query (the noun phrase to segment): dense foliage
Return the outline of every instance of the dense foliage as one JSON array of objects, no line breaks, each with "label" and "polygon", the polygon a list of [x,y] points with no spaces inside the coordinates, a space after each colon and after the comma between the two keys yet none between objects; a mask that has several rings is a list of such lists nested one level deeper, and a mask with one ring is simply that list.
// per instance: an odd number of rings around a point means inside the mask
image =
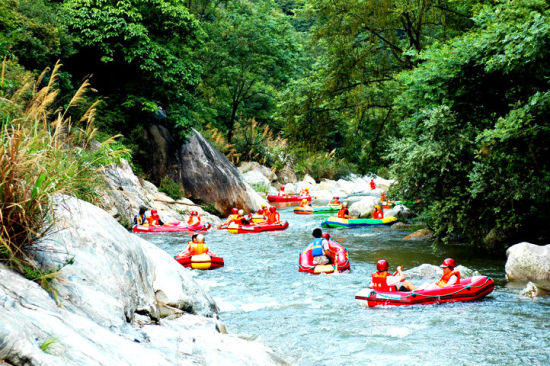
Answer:
[{"label": "dense foliage", "polygon": [[[461,238],[488,246],[516,237],[539,239],[548,216],[544,208],[549,203],[548,132],[549,33],[548,2],[541,0],[381,0],[234,0],[7,0],[0,3],[0,57],[11,60],[1,87],[6,96],[25,84],[27,70],[36,73],[62,59],[65,72],[58,75],[60,94],[54,107],[66,107],[76,86],[89,76],[101,102],[97,107],[98,137],[122,133],[124,143],[133,149],[135,164],[149,160],[145,130],[151,124],[163,124],[181,143],[192,126],[200,130],[235,162],[253,158],[277,170],[289,165],[299,174],[310,174],[316,178],[338,178],[352,172],[364,173],[391,170],[398,181],[397,198],[422,198],[425,218],[440,239]],[[67,114],[76,116],[84,110],[74,105]],[[4,102],[5,112],[15,108]]]}]

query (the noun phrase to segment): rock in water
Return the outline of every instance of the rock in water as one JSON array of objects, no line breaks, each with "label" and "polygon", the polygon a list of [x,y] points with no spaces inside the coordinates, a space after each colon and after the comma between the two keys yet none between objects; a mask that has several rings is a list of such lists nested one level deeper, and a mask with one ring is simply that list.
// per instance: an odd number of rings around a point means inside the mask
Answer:
[{"label": "rock in water", "polygon": [[255,211],[259,209],[261,204],[265,202],[249,185],[242,181],[240,172],[221,152],[216,149],[197,131],[193,129],[193,134],[187,143],[182,146],[179,152],[178,161],[179,166],[178,179],[192,199],[198,199],[205,202],[215,202],[215,208],[223,214],[228,214],[233,207],[242,208],[246,211]]},{"label": "rock in water", "polygon": [[37,244],[37,259],[44,268],[51,268],[72,259],[73,263],[63,267],[54,283],[62,307],[57,304],[42,287],[5,268],[0,266],[0,359],[14,365],[126,365],[130,366],[171,365],[280,365],[285,363],[263,345],[223,334],[223,325],[215,317],[217,309],[213,300],[191,277],[191,272],[178,264],[170,255],[148,242],[128,232],[106,212],[88,203],[66,196],[57,196],[54,201],[56,223],[47,238]]},{"label": "rock in water", "polygon": [[512,246],[506,251],[507,257],[505,268],[506,276],[509,281],[550,281],[550,244],[543,246],[523,242]]}]

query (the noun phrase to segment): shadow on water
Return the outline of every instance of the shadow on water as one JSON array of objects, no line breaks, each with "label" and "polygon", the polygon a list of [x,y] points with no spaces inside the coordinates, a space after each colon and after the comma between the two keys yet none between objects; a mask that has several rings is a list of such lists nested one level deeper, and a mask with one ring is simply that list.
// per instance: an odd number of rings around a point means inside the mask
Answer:
[{"label": "shadow on water", "polygon": [[[550,365],[550,303],[549,299],[529,300],[518,297],[518,290],[505,286],[504,259],[481,256],[462,244],[433,248],[430,242],[402,240],[409,233],[385,227],[342,229],[328,229],[335,239],[349,249],[352,271],[344,274],[315,276],[298,272],[298,254],[311,240],[311,232],[327,215],[294,215],[290,206],[280,209],[282,218],[290,221],[289,229],[279,232],[235,235],[216,230],[207,234],[208,245],[225,259],[226,267],[213,271],[194,271],[195,278],[208,289],[220,307],[220,315],[230,333],[260,341],[269,346],[293,365],[393,364],[402,365],[510,365],[521,364]],[[368,285],[377,260],[385,257],[393,268],[399,264],[409,268],[425,263],[438,264],[446,257],[454,257],[458,263],[494,278],[497,284],[494,292],[484,300],[475,302],[405,307],[390,307],[369,309],[358,306],[354,299],[355,293]],[[143,235],[173,256],[185,247],[189,235]]]}]

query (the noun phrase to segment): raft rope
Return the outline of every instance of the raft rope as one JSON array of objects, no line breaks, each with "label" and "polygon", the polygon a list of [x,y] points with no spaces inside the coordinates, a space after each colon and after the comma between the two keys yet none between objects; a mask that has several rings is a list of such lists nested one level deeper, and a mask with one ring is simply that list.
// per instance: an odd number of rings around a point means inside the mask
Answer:
[{"label": "raft rope", "polygon": [[[492,279],[490,277],[486,277],[486,279],[484,283],[478,286],[474,286],[468,285],[452,293],[450,293],[442,295],[431,295],[415,293],[413,290],[410,295],[401,296],[399,300],[402,299],[409,297],[413,297],[420,296],[432,298],[439,298],[453,295],[465,290],[469,290],[472,288],[478,288],[483,287],[488,281]],[[395,295],[387,295],[376,292],[377,296],[379,297],[389,299],[396,300]]]}]

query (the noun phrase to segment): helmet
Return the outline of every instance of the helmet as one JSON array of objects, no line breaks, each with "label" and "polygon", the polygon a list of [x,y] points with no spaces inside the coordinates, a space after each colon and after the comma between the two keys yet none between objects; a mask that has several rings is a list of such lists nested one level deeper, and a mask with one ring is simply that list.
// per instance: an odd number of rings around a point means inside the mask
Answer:
[{"label": "helmet", "polygon": [[456,266],[455,260],[451,258],[447,258],[442,262],[443,263],[439,266],[443,268],[448,267],[452,269],[454,269]]},{"label": "helmet", "polygon": [[156,209],[152,209],[151,212],[152,215],[156,215],[157,214],[157,210]]},{"label": "helmet", "polygon": [[379,260],[376,266],[378,271],[387,271],[389,267],[389,265],[387,261],[385,260]]},{"label": "helmet", "polygon": [[244,215],[244,210],[240,209],[239,211],[238,209],[238,215]]},{"label": "helmet", "polygon": [[305,187],[305,191],[309,191],[309,187]]},{"label": "helmet", "polygon": [[204,235],[200,234],[198,234],[197,237],[197,241],[199,242],[203,242],[204,240]]},{"label": "helmet", "polygon": [[275,212],[276,210],[277,209],[273,206],[270,206],[269,209],[270,212]]},{"label": "helmet", "polygon": [[375,208],[378,210],[382,209],[381,208],[381,206],[379,205],[375,205]]},{"label": "helmet", "polygon": [[284,188],[286,187],[282,186],[281,185],[280,190],[284,191],[286,189]]},{"label": "helmet", "polygon": [[348,206],[348,202],[343,202],[342,205],[343,207],[347,207]]},{"label": "helmet", "polygon": [[333,199],[339,200],[339,197],[338,196],[334,196]]},{"label": "helmet", "polygon": [[266,204],[261,204],[261,208],[266,208]]},{"label": "helmet", "polygon": [[328,239],[332,236],[328,233],[323,233],[321,237],[324,239]]},{"label": "helmet", "polygon": [[302,203],[306,203],[309,201],[306,199],[302,199],[301,203],[302,201]]},{"label": "helmet", "polygon": [[236,208],[232,208],[231,212],[233,213],[231,214],[237,214],[238,213],[238,209]]},{"label": "helmet", "polygon": [[198,212],[194,210],[195,211],[191,211],[191,215],[198,215]]}]

